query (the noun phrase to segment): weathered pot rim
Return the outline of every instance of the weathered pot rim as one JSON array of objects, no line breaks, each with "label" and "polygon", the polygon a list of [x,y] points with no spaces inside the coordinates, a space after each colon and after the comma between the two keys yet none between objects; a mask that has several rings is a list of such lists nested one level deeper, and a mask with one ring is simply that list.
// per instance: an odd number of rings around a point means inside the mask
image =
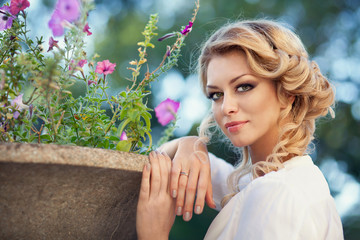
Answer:
[{"label": "weathered pot rim", "polygon": [[148,157],[145,155],[117,151],[105,149],[93,148],[78,146],[65,145],[47,144],[23,143],[0,143],[0,162],[29,163],[56,164],[60,164],[80,166],[96,167],[127,170],[134,171],[142,171],[144,164],[148,161]]}]

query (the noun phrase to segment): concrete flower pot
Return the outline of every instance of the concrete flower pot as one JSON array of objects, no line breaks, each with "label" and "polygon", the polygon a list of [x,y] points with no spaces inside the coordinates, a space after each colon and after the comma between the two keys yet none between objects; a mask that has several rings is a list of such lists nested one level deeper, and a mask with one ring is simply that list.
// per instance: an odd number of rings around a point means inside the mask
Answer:
[{"label": "concrete flower pot", "polygon": [[0,143],[0,239],[132,239],[136,239],[135,219],[136,213],[136,207],[141,179],[141,172],[144,164],[147,160],[146,156],[115,151],[82,147],[53,145],[8,143]]}]

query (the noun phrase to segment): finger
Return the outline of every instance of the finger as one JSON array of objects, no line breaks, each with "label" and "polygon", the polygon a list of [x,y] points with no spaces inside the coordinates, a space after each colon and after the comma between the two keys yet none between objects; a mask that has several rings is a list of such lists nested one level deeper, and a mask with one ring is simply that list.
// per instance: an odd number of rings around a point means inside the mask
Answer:
[{"label": "finger", "polygon": [[183,209],[185,198],[185,192],[187,184],[188,178],[188,176],[182,175],[180,175],[179,179],[179,183],[178,192],[176,200],[176,213],[179,217],[180,216],[183,214]]},{"label": "finger", "polygon": [[139,199],[142,201],[146,201],[149,199],[150,187],[150,175],[151,167],[149,163],[148,163],[144,165],[142,176],[140,191],[139,195]]},{"label": "finger", "polygon": [[168,174],[167,164],[165,158],[161,153],[156,151],[156,155],[159,161],[160,170],[161,174],[161,179],[160,192],[165,193],[167,193],[168,183],[168,178],[169,172]]},{"label": "finger", "polygon": [[151,166],[151,178],[150,182],[151,186],[150,198],[153,194],[153,196],[157,196],[159,194],[161,181],[161,176],[158,158],[157,157],[155,153],[156,152],[151,152],[149,155]]},{"label": "finger", "polygon": [[198,185],[199,169],[198,167],[194,166],[193,167],[190,173],[189,178],[186,189],[185,202],[183,214],[183,218],[185,221],[189,221],[190,220],[192,216],[192,212],[194,204],[197,186]]},{"label": "finger", "polygon": [[171,174],[170,176],[171,167],[171,163],[172,163],[170,158],[166,152],[163,152],[162,154],[164,157],[166,164],[168,176],[168,183],[167,190],[169,194],[170,192],[170,180]]},{"label": "finger", "polygon": [[207,204],[210,208],[214,208],[215,210],[216,206],[215,201],[213,199],[213,193],[211,180],[209,180],[209,182],[206,194],[205,196],[205,200]]},{"label": "finger", "polygon": [[181,167],[180,163],[182,162],[177,159],[176,160],[176,155],[172,162],[171,173],[170,180],[170,184],[171,194],[173,198],[177,198],[178,194],[179,174],[180,176]]},{"label": "finger", "polygon": [[200,171],[197,189],[196,200],[195,204],[194,211],[196,214],[201,214],[203,210],[205,202],[205,196],[208,188],[209,180],[209,174],[208,169],[206,169],[203,165],[203,167]]}]

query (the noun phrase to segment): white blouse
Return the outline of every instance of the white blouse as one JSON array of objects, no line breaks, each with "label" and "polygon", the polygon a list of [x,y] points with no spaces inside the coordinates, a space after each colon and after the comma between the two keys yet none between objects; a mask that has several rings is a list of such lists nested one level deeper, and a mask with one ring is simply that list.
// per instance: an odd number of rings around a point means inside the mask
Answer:
[{"label": "white blouse", "polygon": [[295,157],[284,163],[284,168],[276,172],[272,172],[252,180],[249,174],[240,180],[241,191],[230,200],[222,210],[220,206],[221,199],[229,192],[226,179],[234,169],[232,165],[210,154],[213,190],[213,196],[218,209],[221,210],[208,229],[205,239],[225,239],[276,240],[280,239],[289,240],[296,239],[313,240],[332,239],[336,240],[344,239],[341,220],[339,216],[333,199],[330,193],[328,185],[318,166],[314,165],[310,156]]}]

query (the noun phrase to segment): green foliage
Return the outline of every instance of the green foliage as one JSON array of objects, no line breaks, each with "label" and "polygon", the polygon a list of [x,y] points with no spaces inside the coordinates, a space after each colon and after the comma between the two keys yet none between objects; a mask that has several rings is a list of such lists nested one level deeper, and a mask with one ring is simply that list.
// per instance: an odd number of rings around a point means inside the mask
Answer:
[{"label": "green foliage", "polygon": [[[94,8],[92,1],[83,1],[81,18],[73,24],[69,24],[62,48],[56,41],[49,56],[44,56],[44,51],[41,46],[44,42],[42,36],[34,41],[28,38],[27,21],[26,12],[22,11],[14,21],[12,27],[0,33],[1,48],[0,55],[1,64],[0,69],[1,80],[5,82],[0,90],[1,94],[0,105],[0,141],[68,144],[126,151],[145,153],[152,149],[151,120],[151,113],[152,109],[147,106],[147,98],[150,93],[149,84],[176,64],[180,55],[180,49],[186,36],[178,33],[174,44],[169,47],[169,52],[165,53],[163,60],[156,69],[151,72],[147,70],[144,77],[140,79],[142,66],[147,62],[147,49],[156,47],[151,41],[156,34],[158,18],[157,14],[152,14],[142,33],[144,40],[138,43],[139,59],[130,62],[132,74],[131,87],[113,96],[108,96],[109,82],[106,78],[108,73],[100,74],[96,69],[95,59],[99,56],[95,54],[91,59],[86,56],[84,39],[87,35],[83,30],[87,22],[88,12]],[[86,95],[75,98],[68,89],[76,82],[83,82],[86,87]],[[164,133],[167,139],[171,136],[175,123]],[[25,92],[21,105],[13,100]],[[80,62],[86,60],[89,71],[84,71]],[[124,131],[127,136],[127,140],[119,139]],[[105,110],[111,110],[110,114]]]}]

